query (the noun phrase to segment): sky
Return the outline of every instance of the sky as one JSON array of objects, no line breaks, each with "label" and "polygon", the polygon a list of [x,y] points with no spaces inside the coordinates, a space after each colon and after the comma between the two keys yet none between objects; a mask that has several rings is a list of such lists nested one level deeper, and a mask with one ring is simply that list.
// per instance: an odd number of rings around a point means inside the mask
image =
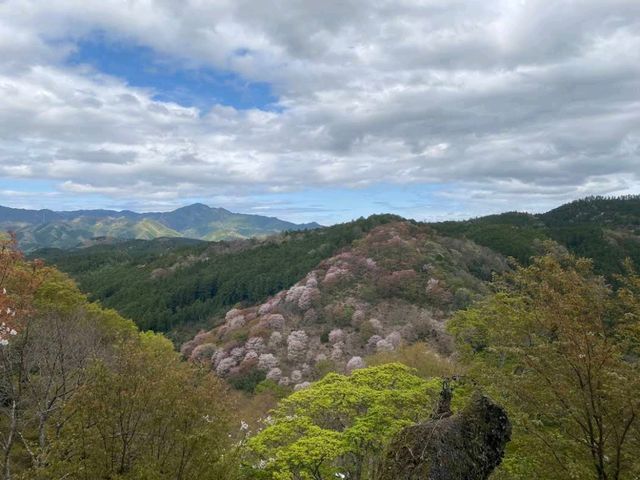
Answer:
[{"label": "sky", "polygon": [[640,194],[640,0],[379,0],[368,2],[349,0],[0,0],[0,205],[24,208],[99,208],[164,211],[195,202],[300,222],[334,223],[373,213],[390,212],[421,220],[458,219],[510,210],[544,211],[571,200],[589,195]]}]

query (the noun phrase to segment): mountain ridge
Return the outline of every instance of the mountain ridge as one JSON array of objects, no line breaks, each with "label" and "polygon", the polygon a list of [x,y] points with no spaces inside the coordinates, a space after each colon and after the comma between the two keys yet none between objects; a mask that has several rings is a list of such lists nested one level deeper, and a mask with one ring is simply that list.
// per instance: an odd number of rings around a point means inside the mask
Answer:
[{"label": "mountain ridge", "polygon": [[286,221],[278,218],[251,214],[235,213],[220,207],[210,207],[201,203],[195,203],[167,212],[134,212],[130,210],[108,210],[104,209],[86,210],[56,211],[48,209],[32,210],[0,206],[0,230],[14,231],[22,250],[29,251],[41,248],[71,248],[90,243],[95,237],[109,237],[115,239],[151,239],[163,237],[179,237],[203,240],[224,240],[272,235],[287,230],[303,230],[319,228],[319,224],[314,222],[301,224]]},{"label": "mountain ridge", "polygon": [[543,213],[535,214],[514,211],[459,221],[446,221],[431,224],[440,234],[460,238],[467,238],[502,254],[516,259],[522,264],[527,264],[530,257],[539,253],[539,244],[545,241],[552,240],[564,246],[574,254],[592,259],[597,273],[611,277],[624,272],[625,258],[630,258],[635,265],[640,265],[640,195],[628,195],[619,197],[608,197],[592,196],[570,202]]}]

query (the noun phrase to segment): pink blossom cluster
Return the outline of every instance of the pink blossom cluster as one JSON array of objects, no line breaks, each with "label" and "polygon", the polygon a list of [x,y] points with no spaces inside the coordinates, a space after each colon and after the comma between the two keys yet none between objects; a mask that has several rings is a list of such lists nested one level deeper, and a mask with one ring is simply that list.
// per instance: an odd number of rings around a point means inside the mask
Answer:
[{"label": "pink blossom cluster", "polygon": [[347,373],[351,373],[353,370],[360,369],[365,367],[365,363],[361,357],[359,356],[354,356],[348,361],[346,365],[346,369]]},{"label": "pink blossom cluster", "polygon": [[301,295],[298,301],[298,308],[303,311],[310,309],[320,298],[321,294],[319,289],[315,287],[304,287]]},{"label": "pink blossom cluster", "polygon": [[262,316],[262,315],[266,315],[273,312],[276,307],[280,304],[281,300],[281,296],[279,295],[270,299],[266,302],[259,306],[258,310],[258,314]]},{"label": "pink blossom cluster", "polygon": [[339,281],[349,275],[349,269],[342,265],[332,265],[329,269],[325,275],[323,281],[323,285],[330,286],[335,285]]},{"label": "pink blossom cluster", "polygon": [[344,331],[341,329],[337,328],[332,330],[331,330],[328,336],[329,341],[331,344],[335,344],[344,340],[345,334],[344,336]]},{"label": "pink blossom cluster", "polygon": [[[0,325],[0,346],[7,346],[9,343],[9,338],[13,336],[17,335],[17,331],[9,326],[3,321]],[[11,310],[8,307],[7,309],[10,315]]]},{"label": "pink blossom cluster", "polygon": [[260,354],[258,361],[258,368],[262,370],[270,370],[278,366],[279,362],[278,358],[274,354],[270,353]]},{"label": "pink blossom cluster", "polygon": [[218,350],[215,344],[211,343],[205,343],[196,346],[193,349],[189,357],[192,361],[200,363],[209,363],[213,361],[214,356]]},{"label": "pink blossom cluster", "polygon": [[308,343],[308,336],[306,332],[302,330],[298,330],[290,333],[287,339],[287,355],[290,360],[295,362],[305,360]]},{"label": "pink blossom cluster", "polygon": [[[0,319],[5,318],[8,320],[0,322],[0,347],[8,346],[10,338],[17,335],[17,331],[10,325],[6,323],[15,318],[16,314],[16,310],[10,306],[6,306],[0,310]],[[7,291],[4,286],[0,291],[0,296],[7,296]]]}]

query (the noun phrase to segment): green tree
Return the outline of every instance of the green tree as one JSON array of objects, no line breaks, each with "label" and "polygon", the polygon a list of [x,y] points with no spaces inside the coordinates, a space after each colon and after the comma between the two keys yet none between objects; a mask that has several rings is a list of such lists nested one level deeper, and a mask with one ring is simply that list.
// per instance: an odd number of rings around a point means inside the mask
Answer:
[{"label": "green tree", "polygon": [[503,276],[496,284],[497,292],[485,301],[466,311],[458,313],[448,326],[468,360],[472,363],[475,376],[489,389],[497,400],[507,406],[514,425],[514,437],[501,471],[505,478],[565,478],[630,479],[640,476],[640,461],[637,456],[640,406],[640,368],[637,349],[640,339],[640,283],[633,273],[625,279],[626,287],[614,293],[594,272],[590,261],[559,252],[533,259],[531,265]]},{"label": "green tree", "polygon": [[347,478],[357,480],[373,477],[385,447],[390,438],[402,428],[426,417],[430,413],[441,384],[439,380],[425,380],[415,375],[409,367],[396,363],[355,370],[350,376],[331,373],[308,388],[298,391],[280,402],[265,428],[249,440],[248,445],[253,458],[250,470],[253,477],[283,480],[322,480],[336,478],[336,474],[344,474]]},{"label": "green tree", "polygon": [[88,302],[72,281],[58,271],[23,259],[10,240],[0,240],[0,323],[3,328],[0,345],[0,461],[2,480],[65,478],[69,479],[231,479],[235,476],[234,448],[229,448],[231,412],[227,387],[210,374],[180,360],[169,341],[160,335],[141,334],[132,323],[113,311]]},{"label": "green tree", "polygon": [[162,336],[148,333],[126,342],[117,350],[113,359],[100,360],[91,368],[90,379],[66,406],[64,414],[73,416],[63,429],[50,455],[50,462],[43,478],[96,479],[209,479],[232,478],[231,466],[222,455],[229,446],[230,417],[230,405],[225,399],[225,389],[218,379],[189,364],[180,362],[169,341]]},{"label": "green tree", "polygon": [[[70,281],[52,269],[46,268],[39,262],[26,262],[15,246],[15,239],[0,239],[0,445],[2,449],[2,478],[9,480],[26,465],[39,466],[45,459],[49,441],[46,430],[51,416],[68,398],[80,380],[80,365],[88,356],[88,344],[97,337],[84,328],[87,314],[76,309],[86,301]],[[56,297],[56,307],[52,306],[50,297]],[[61,321],[63,311],[65,320]]]}]

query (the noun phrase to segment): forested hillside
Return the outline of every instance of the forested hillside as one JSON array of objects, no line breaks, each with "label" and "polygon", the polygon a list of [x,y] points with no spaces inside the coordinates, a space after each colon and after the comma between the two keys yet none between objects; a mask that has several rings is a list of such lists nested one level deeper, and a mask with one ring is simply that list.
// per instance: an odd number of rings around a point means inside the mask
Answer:
[{"label": "forested hillside", "polygon": [[294,285],[256,305],[231,309],[225,314],[225,323],[209,332],[202,332],[183,346],[181,353],[195,361],[207,361],[217,373],[239,388],[252,392],[258,383],[265,378],[280,385],[297,388],[319,378],[328,371],[350,371],[363,365],[363,358],[369,355],[394,351],[403,345],[424,342],[434,351],[446,355],[452,354],[452,345],[445,331],[445,322],[453,311],[464,308],[488,294],[487,282],[494,274],[506,271],[508,267],[503,257],[471,242],[437,236],[428,226],[397,221],[378,226],[338,254],[323,260]]},{"label": "forested hillside", "polygon": [[175,333],[183,328],[192,333],[199,327],[213,326],[216,318],[237,303],[254,303],[291,286],[322,260],[331,256],[341,248],[346,247],[376,226],[398,218],[390,215],[381,215],[323,229],[285,233],[265,239],[252,239],[211,243],[178,239],[136,240],[114,244],[98,245],[70,251],[51,249],[37,251],[33,255],[55,265],[72,276],[90,297],[136,321],[140,328]]},{"label": "forested hillside", "polygon": [[441,234],[468,238],[505,255],[514,257],[522,264],[528,264],[530,257],[541,253],[541,245],[544,240],[553,240],[564,246],[574,254],[593,259],[596,272],[609,276],[623,272],[625,259],[630,258],[636,266],[640,266],[640,195],[615,198],[592,197],[572,202],[545,213],[536,215],[516,212],[488,216],[461,222],[443,222],[432,225]]}]

